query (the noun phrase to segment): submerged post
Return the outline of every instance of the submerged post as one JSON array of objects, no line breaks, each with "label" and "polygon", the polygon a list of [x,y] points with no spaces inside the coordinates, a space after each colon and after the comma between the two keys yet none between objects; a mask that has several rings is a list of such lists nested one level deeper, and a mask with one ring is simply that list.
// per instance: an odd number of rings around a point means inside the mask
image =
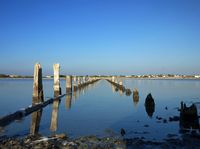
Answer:
[{"label": "submerged post", "polygon": [[54,95],[55,97],[61,95],[60,81],[59,76],[60,78],[60,66],[58,63],[53,65],[54,73]]},{"label": "submerged post", "polygon": [[40,64],[38,63],[36,63],[34,67],[34,75],[33,90],[33,94],[32,103],[33,105],[37,103],[43,102],[44,101],[43,96],[43,92],[42,77],[42,69]]},{"label": "submerged post", "polygon": [[72,76],[68,76],[70,75],[66,76],[66,93],[71,93],[72,91]]}]

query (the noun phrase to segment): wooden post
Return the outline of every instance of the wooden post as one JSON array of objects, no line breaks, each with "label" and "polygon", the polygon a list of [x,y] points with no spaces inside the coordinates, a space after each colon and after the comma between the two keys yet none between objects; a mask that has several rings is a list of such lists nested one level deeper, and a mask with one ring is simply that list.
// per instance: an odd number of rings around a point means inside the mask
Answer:
[{"label": "wooden post", "polygon": [[66,92],[67,94],[72,92],[72,76],[68,76],[70,75],[66,76]]},{"label": "wooden post", "polygon": [[53,65],[54,73],[54,97],[61,95],[60,81],[59,76],[60,78],[60,65],[59,64],[55,64]]},{"label": "wooden post", "polygon": [[77,88],[76,80],[76,76],[74,76],[73,81],[74,92],[76,92],[78,87]]},{"label": "wooden post", "polygon": [[42,77],[42,69],[40,64],[38,63],[36,63],[34,67],[34,75],[33,90],[33,94],[32,103],[33,105],[37,103],[43,102],[44,101],[43,96],[43,92]]},{"label": "wooden post", "polygon": [[81,88],[81,81],[79,76],[78,79],[78,88]]},{"label": "wooden post", "polygon": [[113,75],[112,77],[112,81],[114,84],[115,80],[115,77]]}]

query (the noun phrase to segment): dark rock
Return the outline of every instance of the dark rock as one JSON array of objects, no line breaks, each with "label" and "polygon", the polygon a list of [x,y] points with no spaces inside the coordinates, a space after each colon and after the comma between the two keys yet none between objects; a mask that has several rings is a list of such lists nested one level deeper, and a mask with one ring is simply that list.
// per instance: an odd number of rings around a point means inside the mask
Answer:
[{"label": "dark rock", "polygon": [[120,132],[121,134],[121,136],[124,136],[126,133],[124,129],[122,127]]},{"label": "dark rock", "polygon": [[152,97],[151,93],[147,95],[145,102],[145,108],[147,113],[149,117],[152,117],[155,110],[155,103],[153,97]]}]

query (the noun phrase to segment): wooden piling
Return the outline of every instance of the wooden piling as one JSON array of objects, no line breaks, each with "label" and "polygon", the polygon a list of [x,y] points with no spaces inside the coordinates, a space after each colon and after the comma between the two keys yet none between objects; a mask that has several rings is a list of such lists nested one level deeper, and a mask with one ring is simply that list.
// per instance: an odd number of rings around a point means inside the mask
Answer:
[{"label": "wooden piling", "polygon": [[81,88],[81,81],[79,76],[78,79],[78,88]]},{"label": "wooden piling", "polygon": [[76,92],[78,88],[76,82],[76,76],[74,76],[73,81],[74,92]]},{"label": "wooden piling", "polygon": [[58,63],[53,65],[54,73],[54,97],[61,95],[60,81],[59,77],[60,79],[60,66]]},{"label": "wooden piling", "polygon": [[43,92],[42,77],[42,69],[40,64],[38,63],[36,63],[34,67],[34,77],[33,88],[33,92],[32,103],[33,105],[37,103],[43,102],[44,101],[43,96]]},{"label": "wooden piling", "polygon": [[67,94],[72,92],[72,76],[68,76],[70,75],[66,76],[66,92]]}]

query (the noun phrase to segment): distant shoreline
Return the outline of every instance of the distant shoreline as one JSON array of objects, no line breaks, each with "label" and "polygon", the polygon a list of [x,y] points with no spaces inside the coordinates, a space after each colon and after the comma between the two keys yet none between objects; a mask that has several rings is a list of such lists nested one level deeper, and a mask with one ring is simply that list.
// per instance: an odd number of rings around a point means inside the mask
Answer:
[{"label": "distant shoreline", "polygon": [[[170,77],[166,78],[168,77],[162,78],[163,77],[159,78],[144,78],[140,77],[142,78],[128,77],[120,77],[118,78],[129,79],[144,80],[200,80],[200,78],[175,78],[171,77],[170,79]],[[1,80],[6,79],[14,79],[12,80],[17,79],[32,79],[33,81],[33,78],[19,77],[20,78],[5,77],[0,77]],[[43,77],[43,79],[48,80],[52,80],[55,78],[49,78]],[[65,77],[60,77],[60,79],[65,79]],[[105,78],[104,76],[103,78]]]}]

